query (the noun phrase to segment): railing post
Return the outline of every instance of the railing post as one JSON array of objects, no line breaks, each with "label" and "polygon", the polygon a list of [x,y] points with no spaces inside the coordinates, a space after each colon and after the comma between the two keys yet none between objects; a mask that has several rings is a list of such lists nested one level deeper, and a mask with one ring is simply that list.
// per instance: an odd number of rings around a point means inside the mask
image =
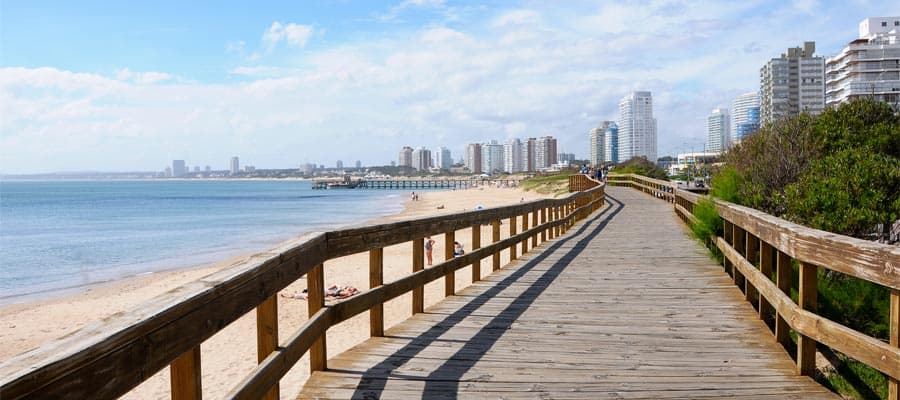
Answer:
[{"label": "railing post", "polygon": [[[745,257],[755,268],[759,261],[759,255],[758,251],[759,247],[759,239],[749,232],[745,231],[746,241]],[[757,299],[759,295],[755,287],[753,287],[752,283],[749,279],[745,279],[745,299],[752,302],[756,297]]]},{"label": "railing post", "polygon": [[[799,308],[815,313],[817,307],[817,266],[804,262],[800,262],[799,297]],[[798,373],[804,375],[812,377],[815,375],[816,364],[815,360],[816,342],[812,339],[804,335],[798,333],[797,337],[798,341],[797,350],[797,367]]]},{"label": "railing post", "polygon": [[[767,279],[771,280],[773,269],[774,254],[773,247],[764,241],[760,241],[760,271]],[[768,321],[773,310],[772,306],[764,296],[760,295],[759,296],[758,310],[760,318],[764,321]]]},{"label": "railing post", "polygon": [[[383,284],[383,248],[369,250],[369,285],[370,289],[377,288]],[[371,307],[369,312],[370,318],[370,335],[373,337],[380,337],[384,335],[383,303],[379,303]]]},{"label": "railing post", "polygon": [[[777,251],[776,274],[776,285],[786,295],[790,297],[792,272],[792,261],[791,257],[781,251]],[[790,333],[790,327],[782,314],[778,313],[776,317],[775,331],[776,341],[782,345],[786,350],[791,342]]]},{"label": "railing post", "polygon": [[[517,233],[517,217],[514,215],[509,218],[509,237],[514,237]],[[509,248],[510,256],[510,262],[511,262],[517,259],[517,244],[513,243]]]},{"label": "railing post", "polygon": [[[734,245],[733,236],[733,226],[731,222],[727,220],[723,219],[723,235],[725,242],[733,246]],[[733,267],[730,261],[727,257],[723,257],[723,266],[726,272],[727,273],[733,275]]]},{"label": "railing post", "polygon": [[[522,215],[522,233],[526,232],[529,228],[528,212],[527,212]],[[529,238],[525,237],[521,243],[521,254],[524,255],[528,250],[528,246]]]},{"label": "railing post", "polygon": [[[549,207],[542,207],[540,210],[540,224],[544,225],[544,223],[548,222],[549,211]],[[542,229],[540,234],[541,238],[540,239],[541,243],[547,242],[547,229]]]},{"label": "railing post", "polygon": [[[424,238],[419,238],[412,241],[413,250],[412,253],[413,254],[412,267],[413,273],[424,270]],[[422,313],[424,310],[424,286],[416,286],[412,291],[412,314]]]},{"label": "railing post", "polygon": [[170,376],[171,394],[173,400],[202,400],[201,363],[200,347],[199,345],[184,353],[173,361],[170,365]]},{"label": "railing post", "polygon": [[[277,295],[274,295],[264,301],[256,308],[257,322],[257,344],[258,362],[260,363],[268,357],[277,348],[278,342],[278,330]],[[279,385],[276,383],[266,394],[262,399],[269,400],[277,400],[279,397]]]},{"label": "railing post", "polygon": [[[531,214],[532,216],[532,227],[536,228],[539,225],[538,218],[539,211],[537,209],[533,209]],[[536,231],[533,236],[532,234],[531,241],[531,247],[533,248],[537,247],[538,234]]]},{"label": "railing post", "polygon": [[[471,235],[472,241],[472,250],[473,252],[481,248],[481,224],[476,224],[478,225],[473,226]],[[472,280],[473,283],[481,280],[481,275],[480,268],[481,258],[474,260],[471,266]]]},{"label": "railing post", "polygon": [[[552,222],[556,222],[556,207],[555,205],[548,208],[548,220]],[[552,226],[554,227],[551,227],[548,233],[548,238],[551,240],[555,238],[556,236],[557,226]]]},{"label": "railing post", "polygon": [[[492,223],[492,240],[494,244],[500,241],[500,220],[493,220]],[[500,250],[494,252],[492,256],[493,265],[492,266],[493,271],[496,271],[500,269]]]},{"label": "railing post", "polygon": [[[732,224],[733,230],[732,239],[733,237],[733,247],[740,255],[746,258],[745,245],[745,237],[744,230],[736,224]],[[744,277],[735,266],[733,269],[733,278],[734,284],[743,291],[745,288],[745,284]]]},{"label": "railing post", "polygon": [[[889,341],[890,345],[895,348],[900,347],[900,290],[892,289],[890,294]],[[888,382],[888,400],[900,400],[900,382],[896,379],[892,377],[889,377]]]},{"label": "railing post", "polygon": [[[455,232],[447,232],[445,235],[445,260],[447,261],[452,260],[455,256]],[[451,296],[455,294],[455,271],[450,271],[444,276],[445,288],[445,296]]]},{"label": "railing post", "polygon": [[[308,306],[308,315],[310,318],[321,309],[324,307],[325,296],[324,279],[324,264],[319,264],[307,273],[307,278],[308,296],[307,300]],[[326,335],[324,331],[309,349],[310,372],[318,371],[322,371],[327,368]]]}]

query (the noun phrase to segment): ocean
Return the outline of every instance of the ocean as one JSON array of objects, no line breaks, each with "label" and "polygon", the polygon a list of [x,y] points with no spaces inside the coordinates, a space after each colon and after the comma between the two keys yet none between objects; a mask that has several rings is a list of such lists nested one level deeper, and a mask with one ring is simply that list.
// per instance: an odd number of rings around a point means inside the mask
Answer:
[{"label": "ocean", "polygon": [[141,274],[210,264],[235,256],[268,249],[279,243],[307,232],[328,230],[361,223],[369,219],[400,212],[408,191],[364,190],[312,190],[310,181],[290,180],[162,180],[154,181],[0,181],[0,305],[53,296],[93,284]]}]

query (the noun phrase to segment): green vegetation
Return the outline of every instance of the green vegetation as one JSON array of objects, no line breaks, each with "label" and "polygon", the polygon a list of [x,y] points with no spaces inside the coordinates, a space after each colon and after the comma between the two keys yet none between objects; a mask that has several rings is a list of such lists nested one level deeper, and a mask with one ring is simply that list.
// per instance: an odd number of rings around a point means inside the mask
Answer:
[{"label": "green vegetation", "polygon": [[537,176],[520,181],[519,187],[524,190],[531,191],[545,195],[550,195],[557,196],[568,193],[568,178],[569,174],[559,174],[555,175]]},{"label": "green vegetation", "polygon": [[[855,101],[827,111],[817,117],[803,115],[785,119],[764,128],[732,149],[725,157],[726,166],[713,177],[713,195],[747,206],[811,227],[854,237],[891,243],[900,243],[900,238],[891,236],[890,226],[900,218],[900,115],[886,103],[865,99]],[[819,313],[827,318],[879,339],[887,339],[888,289],[869,282],[832,272],[820,272],[819,289]],[[847,395],[869,398],[876,392],[884,397],[886,381],[882,374],[858,362],[846,360],[826,380],[831,387]]]},{"label": "green vegetation", "polygon": [[860,399],[887,399],[887,379],[884,375],[860,362],[839,354],[829,360],[835,367],[826,367],[822,372],[822,376],[817,379],[822,384],[832,390],[842,394],[845,398]]},{"label": "green vegetation", "polygon": [[667,180],[669,179],[666,171],[659,167],[654,163],[642,157],[634,157],[615,166],[614,173],[625,174],[631,173],[649,177],[654,179]]}]

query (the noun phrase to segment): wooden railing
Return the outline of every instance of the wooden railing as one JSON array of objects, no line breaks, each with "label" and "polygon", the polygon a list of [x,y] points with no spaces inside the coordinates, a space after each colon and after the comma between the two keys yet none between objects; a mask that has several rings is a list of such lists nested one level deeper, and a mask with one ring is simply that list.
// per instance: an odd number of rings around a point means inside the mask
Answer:
[{"label": "wooden railing", "polygon": [[[713,200],[718,213],[723,220],[723,237],[716,237],[712,243],[724,256],[724,268],[758,311],[760,318],[772,325],[775,339],[787,348],[791,345],[791,330],[797,335],[796,362],[798,374],[813,376],[816,369],[815,353],[817,344],[829,347],[888,375],[888,399],[898,400],[898,381],[900,377],[900,271],[900,247],[872,242],[804,227],[750,208],[719,200]],[[818,293],[817,287],[818,267],[886,287],[890,290],[889,342],[884,342],[816,314]],[[662,182],[634,175],[611,176],[609,184],[635,187],[659,198],[659,193],[670,189],[674,196],[674,210],[686,222],[694,224],[693,207],[704,197],[669,185],[669,189],[659,189],[652,184],[667,186]],[[799,270],[799,286],[792,287],[793,263]],[[798,303],[791,299],[792,288],[798,291]]]},{"label": "wooden railing", "polygon": [[[412,313],[422,313],[424,306],[424,285],[441,277],[445,278],[445,295],[453,295],[455,288],[455,270],[472,265],[472,282],[481,280],[481,260],[491,258],[493,271],[501,268],[500,251],[508,249],[510,262],[540,243],[564,234],[575,222],[603,206],[603,186],[596,184],[591,188],[560,199],[548,199],[504,207],[308,235],[297,243],[258,254],[233,267],[162,295],[129,312],[111,317],[101,326],[79,332],[0,364],[0,398],[7,400],[26,398],[74,398],[111,399],[126,393],[169,364],[171,373],[171,390],[173,399],[197,399],[201,398],[200,347],[205,340],[250,311],[256,310],[259,365],[256,369],[228,394],[227,398],[240,399],[279,398],[279,379],[308,351],[311,371],[326,369],[326,333],[330,327],[366,311],[370,313],[370,335],[382,336],[384,332],[383,303],[412,291]],[[370,290],[326,307],[324,301],[324,261],[362,252],[369,253]],[[305,274],[308,288],[308,320],[289,338],[279,342],[277,293]],[[385,247],[404,243],[411,245],[412,269],[411,274],[383,285],[383,256]],[[445,234],[446,262],[424,269],[424,237]],[[453,243],[456,230],[472,228],[472,252],[453,258]],[[482,245],[481,226],[492,225],[492,238]],[[508,218],[509,237],[500,241],[500,224]]]},{"label": "wooden railing", "polygon": [[628,186],[642,191],[655,197],[666,200],[668,202],[674,202],[674,190],[677,188],[671,182],[660,180],[634,174],[614,174],[612,173],[608,175],[607,184],[611,186]]}]

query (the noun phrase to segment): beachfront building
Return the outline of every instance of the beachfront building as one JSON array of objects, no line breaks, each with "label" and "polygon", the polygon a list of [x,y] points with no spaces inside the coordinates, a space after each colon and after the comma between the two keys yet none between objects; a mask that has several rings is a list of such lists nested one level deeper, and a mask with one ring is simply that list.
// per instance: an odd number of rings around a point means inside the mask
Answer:
[{"label": "beachfront building", "polygon": [[536,146],[537,138],[528,138],[526,142],[523,143],[525,156],[523,157],[525,165],[524,167],[526,172],[532,172],[536,171],[535,165],[536,153]]},{"label": "beachfront building", "polygon": [[520,139],[515,138],[507,141],[503,147],[503,155],[504,159],[503,166],[503,171],[509,173],[516,173],[524,171],[522,156],[523,154],[522,147],[523,149],[523,144]]},{"label": "beachfront building", "polygon": [[621,162],[636,157],[643,157],[654,162],[657,158],[657,120],[653,117],[652,94],[648,91],[636,91],[622,98],[619,103],[619,115],[616,122],[618,129],[618,158]]},{"label": "beachfront building", "polygon": [[398,161],[398,166],[403,167],[403,166],[412,167],[413,162],[412,158],[413,148],[408,146],[404,146],[399,152]]},{"label": "beachfront building", "polygon": [[744,125],[744,131],[743,136],[739,130],[739,125],[743,124],[752,123],[751,119],[755,119],[755,125],[758,130],[759,122],[759,97],[758,93],[754,91],[740,95],[734,99],[731,104],[730,125],[730,141],[725,145],[728,147],[739,142],[745,138],[748,134],[752,134],[754,131],[747,133],[748,128],[754,125]]},{"label": "beachfront building", "polygon": [[188,170],[184,160],[172,160],[172,177],[182,177],[188,174]]},{"label": "beachfront building", "polygon": [[861,97],[870,97],[876,100],[897,104],[900,100],[900,17],[882,17],[880,18],[868,18],[859,23],[859,38],[851,42],[837,55],[827,58],[825,65],[826,106],[835,107],[842,103]]},{"label": "beachfront building", "polygon": [[341,160],[337,160],[335,165],[336,169],[342,169],[344,168],[343,161]]},{"label": "beachfront building", "polygon": [[481,167],[482,173],[484,173],[492,175],[496,173],[502,172],[504,167],[503,163],[504,159],[503,153],[504,147],[495,140],[493,140],[489,143],[483,143],[481,146],[482,153],[481,158],[482,163]]},{"label": "beachfront building", "polygon": [[535,170],[539,170],[549,168],[557,164],[557,140],[551,136],[546,136],[535,139],[534,162],[534,166]]},{"label": "beachfront building", "polygon": [[450,150],[444,146],[440,146],[435,154],[435,166],[440,169],[449,171],[452,166],[453,162]]},{"label": "beachfront building", "polygon": [[431,151],[424,147],[420,147],[412,151],[411,156],[411,165],[415,170],[420,171],[427,171],[433,166],[432,160]]},{"label": "beachfront building", "polygon": [[605,157],[604,150],[605,134],[605,130],[599,127],[591,129],[589,136],[590,146],[590,159],[591,165],[599,165]]},{"label": "beachfront building", "polygon": [[778,58],[774,58],[767,62],[760,70],[760,92],[761,124],[768,124],[785,117],[796,115],[805,112],[815,115],[820,114],[825,108],[825,98],[824,58],[815,55],[815,42],[804,42],[802,47],[790,48]]},{"label": "beachfront building", "polygon": [[605,163],[619,163],[618,153],[619,155],[618,144],[618,127],[616,123],[612,121],[604,121],[601,125],[601,129],[605,128],[603,150],[604,158],[602,161]]},{"label": "beachfront building", "polygon": [[465,166],[471,173],[478,174],[482,173],[482,151],[480,143],[472,143],[467,145],[465,159]]},{"label": "beachfront building", "polygon": [[715,108],[707,119],[708,136],[706,149],[710,152],[717,153],[725,150],[730,137],[729,130],[729,117],[728,110],[723,108]]},{"label": "beachfront building", "polygon": [[734,143],[738,143],[760,130],[760,107],[756,107],[751,107],[747,109],[746,120],[736,125],[737,133],[733,133],[732,136],[737,138]]},{"label": "beachfront building", "polygon": [[239,173],[240,172],[240,168],[239,157],[235,156],[230,159],[230,170],[229,168],[230,175],[235,175]]}]

